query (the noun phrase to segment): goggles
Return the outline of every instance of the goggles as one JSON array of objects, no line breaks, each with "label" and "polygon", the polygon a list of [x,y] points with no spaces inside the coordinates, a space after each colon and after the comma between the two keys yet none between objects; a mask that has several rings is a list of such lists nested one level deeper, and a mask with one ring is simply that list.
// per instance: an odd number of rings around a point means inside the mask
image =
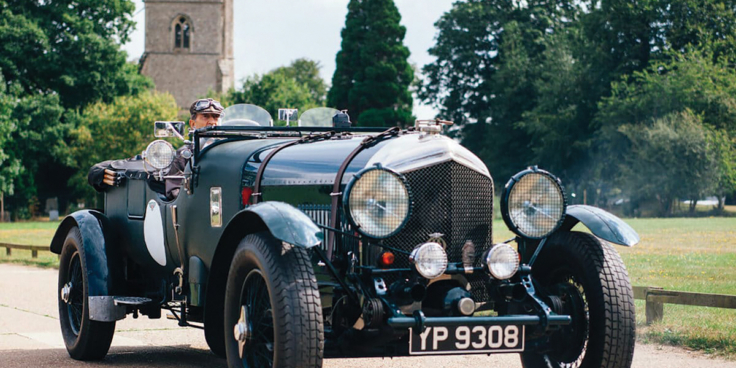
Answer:
[{"label": "goggles", "polygon": [[[194,105],[191,113],[209,112],[218,113],[223,111],[223,106],[218,102],[212,99],[203,99],[197,101]],[[206,111],[210,109],[211,106],[214,110]]]}]

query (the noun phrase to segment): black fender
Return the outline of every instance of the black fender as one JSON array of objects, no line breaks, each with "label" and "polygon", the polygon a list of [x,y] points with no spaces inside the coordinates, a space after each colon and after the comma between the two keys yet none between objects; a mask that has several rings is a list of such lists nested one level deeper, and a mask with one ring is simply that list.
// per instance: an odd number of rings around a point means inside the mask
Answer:
[{"label": "black fender", "polygon": [[567,207],[565,218],[563,223],[558,231],[569,231],[579,222],[583,223],[593,234],[602,239],[609,242],[630,247],[635,245],[640,241],[640,237],[634,229],[618,217],[606,211],[596,207],[585,205],[572,205]]},{"label": "black fender", "polygon": [[[219,241],[211,263],[209,280],[194,280],[201,284],[208,284],[207,290],[224,290],[227,275],[234,252],[238,244],[246,235],[262,231],[268,231],[277,239],[290,244],[308,249],[320,245],[323,239],[323,234],[319,227],[305,213],[290,205],[282,202],[268,201],[247,207],[239,212],[229,221]],[[212,295],[207,294],[207,299]],[[209,300],[205,303],[209,304]]]},{"label": "black fender", "polygon": [[75,226],[79,228],[82,239],[80,250],[81,256],[84,260],[87,272],[90,319],[100,321],[111,321],[125,318],[125,309],[114,305],[112,296],[121,294],[124,281],[123,277],[122,256],[116,255],[112,233],[112,227],[107,217],[101,212],[94,210],[81,210],[68,215],[60,224],[51,242],[50,249],[53,253],[60,254],[65,240],[69,231]]},{"label": "black fender", "polygon": [[[222,311],[224,300],[224,293],[231,261],[238,245],[244,236],[261,231],[269,231],[275,238],[292,245],[309,249],[319,245],[324,239],[323,233],[310,217],[291,205],[282,202],[268,201],[247,207],[235,215],[227,224],[218,244],[209,269],[209,278],[206,282],[205,305],[205,335],[211,347],[220,343],[223,335],[222,330],[223,319]],[[204,279],[199,283],[205,283]]]},{"label": "black fender", "polygon": [[284,202],[270,201],[250,206],[242,211],[238,215],[249,217],[257,216],[265,225],[274,237],[284,242],[300,247],[309,249],[322,243],[323,239],[323,234],[319,227],[313,222],[311,218],[296,208]]}]

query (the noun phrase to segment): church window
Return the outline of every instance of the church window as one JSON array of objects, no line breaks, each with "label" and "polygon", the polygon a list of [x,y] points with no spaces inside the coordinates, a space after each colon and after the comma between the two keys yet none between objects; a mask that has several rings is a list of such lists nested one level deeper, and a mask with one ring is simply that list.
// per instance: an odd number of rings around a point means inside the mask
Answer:
[{"label": "church window", "polygon": [[190,39],[191,27],[187,18],[183,17],[179,17],[175,20],[174,31],[174,49],[190,49]]}]

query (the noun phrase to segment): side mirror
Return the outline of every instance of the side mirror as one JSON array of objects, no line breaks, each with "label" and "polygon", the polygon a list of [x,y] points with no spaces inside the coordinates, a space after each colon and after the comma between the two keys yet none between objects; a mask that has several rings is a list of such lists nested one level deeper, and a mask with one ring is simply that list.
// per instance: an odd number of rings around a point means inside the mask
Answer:
[{"label": "side mirror", "polygon": [[287,122],[286,126],[290,126],[290,122],[297,122],[298,120],[298,109],[279,109],[278,112],[278,120]]},{"label": "side mirror", "polygon": [[156,121],[154,124],[154,137],[159,138],[176,137],[184,140],[184,130],[186,126],[184,122],[176,121]]}]

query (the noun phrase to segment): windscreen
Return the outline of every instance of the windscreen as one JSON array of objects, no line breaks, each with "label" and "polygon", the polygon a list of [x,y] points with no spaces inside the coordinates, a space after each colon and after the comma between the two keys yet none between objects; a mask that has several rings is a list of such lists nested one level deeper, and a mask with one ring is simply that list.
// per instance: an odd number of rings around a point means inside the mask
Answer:
[{"label": "windscreen", "polygon": [[323,107],[319,107],[310,109],[302,113],[299,118],[299,127],[333,127],[332,119],[335,114],[339,112],[339,111],[333,108]]},{"label": "windscreen", "polygon": [[269,112],[259,106],[248,104],[237,104],[229,107],[224,110],[224,115],[220,124],[223,126],[273,126],[273,120]]}]

